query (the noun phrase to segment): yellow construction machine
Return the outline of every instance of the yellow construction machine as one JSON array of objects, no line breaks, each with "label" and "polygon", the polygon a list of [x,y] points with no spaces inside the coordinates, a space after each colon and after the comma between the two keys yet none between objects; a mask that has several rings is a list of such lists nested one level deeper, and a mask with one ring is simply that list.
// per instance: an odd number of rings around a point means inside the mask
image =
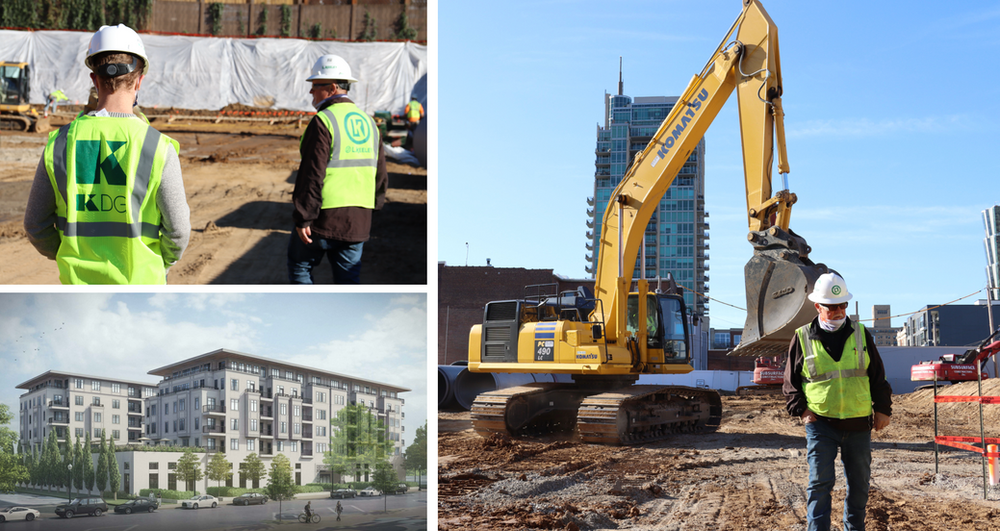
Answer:
[{"label": "yellow construction machine", "polygon": [[48,132],[51,128],[48,118],[39,115],[28,103],[29,87],[29,63],[0,61],[0,128],[19,131]]},{"label": "yellow construction machine", "polygon": [[[743,10],[702,71],[695,76],[643,152],[636,157],[626,175],[614,191],[603,218],[594,299],[577,292],[492,302],[485,307],[483,324],[472,326],[469,342],[469,370],[473,372],[570,374],[574,382],[536,384],[481,393],[473,403],[471,415],[476,432],[484,436],[497,432],[514,435],[576,429],[582,441],[606,444],[634,444],[658,440],[672,433],[715,431],[722,418],[721,400],[717,391],[683,386],[634,385],[641,374],[684,374],[692,371],[690,331],[683,297],[673,290],[651,289],[639,259],[639,280],[632,279],[645,231],[661,199],[734,88],[738,97],[749,227],[753,256],[745,268],[748,316],[737,355],[772,356],[785,350],[796,329],[816,315],[806,298],[816,278],[828,269],[809,260],[809,244],[789,229],[790,212],[797,197],[788,191],[777,28],[758,0],[745,0]],[[772,194],[772,162],[776,146],[778,170],[786,185]]]}]

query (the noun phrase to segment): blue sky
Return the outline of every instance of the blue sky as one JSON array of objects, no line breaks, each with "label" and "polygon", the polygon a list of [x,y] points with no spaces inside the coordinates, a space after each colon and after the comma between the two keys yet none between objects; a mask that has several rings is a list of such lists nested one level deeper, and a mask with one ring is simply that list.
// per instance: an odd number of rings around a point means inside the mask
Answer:
[{"label": "blue sky", "polygon": [[23,391],[14,387],[46,371],[55,369],[97,376],[105,375],[154,384],[160,380],[147,372],[180,360],[223,348],[413,389],[400,395],[405,401],[404,439],[408,445],[427,418],[427,332],[426,296],[422,294],[222,293],[101,294],[93,293],[53,294],[0,294],[0,400],[16,414]]},{"label": "blue sky", "polygon": [[[790,226],[812,245],[812,258],[842,272],[859,305],[862,319],[870,319],[872,304],[891,304],[893,314],[911,313],[926,305],[945,303],[986,287],[981,210],[1000,202],[996,140],[1000,115],[1000,73],[985,60],[1000,20],[1000,1],[942,4],[925,0],[906,2],[811,2],[776,0],[762,2],[779,29],[791,191],[798,195]],[[704,65],[741,10],[740,0],[598,2],[559,0],[480,3],[442,0],[439,5],[439,259],[451,265],[485,265],[487,257],[497,267],[551,268],[564,277],[585,278],[586,199],[593,195],[595,130],[603,121],[603,93],[617,91],[619,56],[623,56],[625,95],[635,96],[677,96]],[[745,203],[736,104],[732,97],[706,134],[706,209],[710,215],[710,297],[745,308],[743,266],[753,253],[746,239]],[[743,327],[746,313],[713,301],[710,313],[715,328]]]}]

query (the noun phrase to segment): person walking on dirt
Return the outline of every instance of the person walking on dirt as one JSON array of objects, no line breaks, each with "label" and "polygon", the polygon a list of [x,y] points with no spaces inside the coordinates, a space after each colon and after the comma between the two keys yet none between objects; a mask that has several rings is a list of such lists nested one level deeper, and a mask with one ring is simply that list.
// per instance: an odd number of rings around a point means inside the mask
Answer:
[{"label": "person walking on dirt", "polygon": [[359,284],[363,243],[369,239],[373,210],[382,209],[388,180],[386,165],[378,130],[372,118],[354,104],[347,96],[351,83],[356,82],[346,61],[337,55],[324,55],[317,60],[307,80],[313,84],[310,90],[317,113],[307,126],[300,140],[301,161],[293,191],[293,217],[295,229],[291,236],[288,249],[289,281],[294,284],[313,284],[312,271],[327,254],[333,268],[333,279],[336,284]]},{"label": "person walking on dirt", "polygon": [[817,318],[796,330],[789,349],[783,384],[787,410],[791,415],[800,417],[805,425],[808,463],[810,468],[807,495],[808,531],[829,531],[831,523],[832,502],[831,493],[835,484],[835,461],[839,448],[847,486],[843,520],[845,531],[864,531],[871,470],[871,429],[880,430],[890,425],[892,388],[886,380],[884,366],[871,335],[864,326],[847,317],[847,303],[852,297],[843,278],[833,271],[819,276],[809,297],[818,312]]},{"label": "person walking on dirt", "polygon": [[25,213],[24,226],[30,241],[41,254],[56,261],[62,284],[166,284],[166,272],[182,255],[190,239],[190,216],[183,185],[176,141],[156,131],[133,113],[133,105],[149,65],[140,35],[123,24],[101,27],[91,38],[85,61],[98,94],[97,109],[81,116],[51,134],[35,173]]},{"label": "person walking on dirt", "polygon": [[47,102],[44,108],[44,116],[48,117],[51,107],[51,112],[55,112],[59,104],[64,101],[68,101],[68,97],[61,90],[57,89],[47,96]]},{"label": "person walking on dirt", "polygon": [[339,521],[341,520],[341,516],[343,509],[343,508],[340,501],[338,501],[336,505],[336,513],[337,515],[336,520]]}]

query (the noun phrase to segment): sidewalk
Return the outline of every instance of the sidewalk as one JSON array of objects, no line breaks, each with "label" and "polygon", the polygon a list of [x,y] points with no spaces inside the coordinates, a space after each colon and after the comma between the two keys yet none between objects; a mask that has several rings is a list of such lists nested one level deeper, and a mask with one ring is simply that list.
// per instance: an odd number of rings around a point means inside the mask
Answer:
[{"label": "sidewalk", "polygon": [[8,494],[0,494],[0,502],[7,503],[19,506],[32,506],[55,505],[67,503],[67,496],[63,495],[62,497],[21,493],[12,493]]}]

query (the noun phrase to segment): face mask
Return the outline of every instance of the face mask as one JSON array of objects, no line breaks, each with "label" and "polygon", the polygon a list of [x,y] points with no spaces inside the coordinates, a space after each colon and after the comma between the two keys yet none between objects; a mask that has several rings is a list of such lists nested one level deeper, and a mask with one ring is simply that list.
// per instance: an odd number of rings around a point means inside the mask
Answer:
[{"label": "face mask", "polygon": [[846,320],[846,317],[842,319],[827,321],[819,317],[819,324],[822,329],[829,332],[833,332],[839,330],[844,324]]}]

